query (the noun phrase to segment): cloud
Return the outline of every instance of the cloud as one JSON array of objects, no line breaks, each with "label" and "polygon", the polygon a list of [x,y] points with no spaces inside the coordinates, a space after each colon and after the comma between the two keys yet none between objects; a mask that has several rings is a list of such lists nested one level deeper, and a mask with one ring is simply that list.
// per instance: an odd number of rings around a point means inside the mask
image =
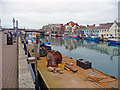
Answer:
[{"label": "cloud", "polygon": [[12,19],[13,17],[19,20],[19,27],[34,28],[41,28],[43,25],[53,23],[62,23],[64,24],[72,20],[80,24],[86,25],[87,24],[91,24],[95,23],[98,24],[102,22],[106,22],[113,21],[117,18],[117,12],[118,14],[117,8],[117,4],[118,0],[80,0],[2,0],[0,3],[1,6],[2,4],[2,16],[1,14],[2,21],[2,25],[5,27],[12,27]]}]

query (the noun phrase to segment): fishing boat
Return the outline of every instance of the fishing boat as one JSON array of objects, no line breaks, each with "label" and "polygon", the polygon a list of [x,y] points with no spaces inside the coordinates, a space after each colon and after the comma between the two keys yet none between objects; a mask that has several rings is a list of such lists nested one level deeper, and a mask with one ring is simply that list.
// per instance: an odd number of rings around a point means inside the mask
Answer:
[{"label": "fishing boat", "polygon": [[78,35],[74,35],[73,34],[72,39],[80,39],[80,36]]},{"label": "fishing boat", "polygon": [[26,40],[26,44],[32,44],[33,42],[33,40],[31,39],[26,39],[25,42]]},{"label": "fishing boat", "polygon": [[100,38],[96,36],[92,36],[90,37],[86,37],[87,40],[94,41],[99,41],[100,39]]},{"label": "fishing boat", "polygon": [[81,39],[83,39],[83,37],[81,36],[78,37]]},{"label": "fishing boat", "polygon": [[44,47],[48,50],[51,50],[51,45],[49,41],[43,41],[45,42],[40,41],[40,47]]},{"label": "fishing boat", "polygon": [[59,34],[53,34],[53,37],[61,37],[61,35]]},{"label": "fishing boat", "polygon": [[48,33],[43,34],[46,36],[47,36],[51,35]]},{"label": "fishing boat", "polygon": [[112,38],[108,39],[108,42],[110,42],[110,44],[115,44],[120,45],[120,39],[119,41],[120,37],[114,37],[116,38]]}]

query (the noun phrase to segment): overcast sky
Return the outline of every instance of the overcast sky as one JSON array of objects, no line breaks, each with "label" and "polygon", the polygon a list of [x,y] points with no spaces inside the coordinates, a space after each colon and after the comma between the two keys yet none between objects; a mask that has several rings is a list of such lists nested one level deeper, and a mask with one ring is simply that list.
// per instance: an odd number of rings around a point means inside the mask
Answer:
[{"label": "overcast sky", "polygon": [[0,17],[2,21],[2,26],[5,27],[12,27],[12,19],[13,17],[19,21],[19,27],[22,28],[42,28],[43,25],[52,24],[58,23],[58,24],[62,23],[65,24],[70,21],[73,21],[79,24],[80,25],[95,24],[93,23],[98,24],[106,22],[111,22],[118,18],[118,1],[120,0],[0,0]]}]

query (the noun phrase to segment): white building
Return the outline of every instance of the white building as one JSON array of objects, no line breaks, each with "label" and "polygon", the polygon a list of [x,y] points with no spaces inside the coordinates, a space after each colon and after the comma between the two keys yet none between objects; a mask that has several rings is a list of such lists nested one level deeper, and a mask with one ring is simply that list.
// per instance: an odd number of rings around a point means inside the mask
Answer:
[{"label": "white building", "polygon": [[99,35],[97,36],[106,38],[115,37],[120,37],[120,33],[119,35],[120,29],[120,23],[119,23],[115,21],[113,23],[109,23],[101,24],[99,26]]},{"label": "white building", "polygon": [[74,34],[76,29],[80,27],[79,26],[78,24],[73,22],[74,21],[72,21],[68,22],[65,26],[65,32],[64,30],[65,33]]}]

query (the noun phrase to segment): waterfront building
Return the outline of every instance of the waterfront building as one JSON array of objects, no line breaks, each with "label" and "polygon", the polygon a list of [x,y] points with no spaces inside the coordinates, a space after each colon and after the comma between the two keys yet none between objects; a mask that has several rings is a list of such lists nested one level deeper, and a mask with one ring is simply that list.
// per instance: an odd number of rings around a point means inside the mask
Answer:
[{"label": "waterfront building", "polygon": [[75,29],[75,34],[80,35],[82,38],[84,35],[84,29],[86,29],[86,27],[84,26],[79,26],[79,29],[78,27],[76,31]]},{"label": "waterfront building", "polygon": [[99,26],[95,26],[95,24],[94,24],[90,26],[88,24],[85,30],[84,28],[84,34],[86,37],[91,36],[98,36],[99,30]]},{"label": "waterfront building", "polygon": [[118,37],[120,36],[119,31],[120,33],[120,23],[119,23],[115,21],[112,23],[107,23],[98,25],[100,26],[99,31],[99,37],[107,38],[111,38]]},{"label": "waterfront building", "polygon": [[49,24],[42,27],[42,31],[43,30],[46,32],[44,33],[53,34],[51,33],[59,34],[64,33],[64,25],[62,24]]},{"label": "waterfront building", "polygon": [[68,22],[65,26],[65,31],[63,32],[70,34],[74,34],[76,29],[80,27],[79,26],[78,24],[73,22],[74,21],[72,21]]},{"label": "waterfront building", "polygon": [[80,35],[82,38],[84,35],[84,30],[82,29],[79,30],[78,28],[75,32],[75,34]]}]

